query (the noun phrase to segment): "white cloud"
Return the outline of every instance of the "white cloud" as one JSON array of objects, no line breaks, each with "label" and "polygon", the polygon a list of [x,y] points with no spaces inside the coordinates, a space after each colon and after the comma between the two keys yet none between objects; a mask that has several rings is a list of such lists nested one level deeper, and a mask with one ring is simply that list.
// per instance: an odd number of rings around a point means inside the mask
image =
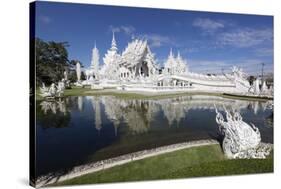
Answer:
[{"label": "white cloud", "polygon": [[150,47],[160,47],[164,45],[170,45],[174,44],[173,40],[170,37],[157,34],[146,34],[142,35],[142,37],[148,40]]},{"label": "white cloud", "polygon": [[110,27],[109,25],[109,29],[113,32],[117,32],[115,33],[119,32],[123,32],[128,35],[133,35],[134,31],[135,33],[135,28],[132,26],[126,26],[124,25],[115,27],[111,25]]},{"label": "white cloud", "polygon": [[114,26],[110,25],[109,28],[110,31],[115,32],[122,32],[132,37],[132,39],[136,37],[136,38],[140,38],[147,39],[149,43],[150,47],[160,47],[164,45],[171,44],[169,45],[174,44],[172,40],[167,36],[165,36],[157,34],[136,34],[136,29],[132,26],[126,25],[118,26]]},{"label": "white cloud", "polygon": [[260,49],[256,49],[255,52],[257,56],[262,57],[272,57],[273,55],[273,49],[271,48],[258,48]]},{"label": "white cloud", "polygon": [[[237,66],[241,68],[245,71],[245,73],[249,75],[254,74],[259,74],[261,71],[261,63],[264,62],[262,59],[248,59],[244,58],[246,59],[228,60],[223,61],[221,60],[195,60],[191,59],[187,60],[190,71],[194,72],[203,73],[212,73],[221,74],[222,72],[227,73],[231,72],[232,65],[233,66]],[[264,71],[269,73],[274,71],[273,70],[273,64],[268,62],[267,62],[264,68]]]},{"label": "white cloud", "polygon": [[183,54],[188,53],[193,53],[201,51],[200,50],[200,48],[196,47],[187,47],[182,50],[181,51]]},{"label": "white cloud", "polygon": [[229,32],[225,32],[218,35],[218,43],[221,45],[229,45],[237,47],[243,47],[241,48],[248,47],[249,47],[261,44],[268,41],[272,41],[273,36],[273,32],[272,29],[251,29],[247,28],[245,29],[240,29],[235,31]]},{"label": "white cloud", "polygon": [[49,24],[51,21],[50,17],[44,15],[40,15],[42,16],[39,16],[39,20],[44,23],[47,24]]},{"label": "white cloud", "polygon": [[204,31],[210,33],[212,33],[217,30],[225,27],[225,25],[223,21],[214,20],[207,18],[198,18],[194,20],[193,25],[193,26],[201,28]]},{"label": "white cloud", "polygon": [[227,68],[231,66],[225,61],[217,60],[199,60],[187,59],[188,66],[189,66],[191,71],[194,72],[205,73],[209,72],[208,73],[212,72],[213,73],[220,73],[222,68],[226,69]]}]

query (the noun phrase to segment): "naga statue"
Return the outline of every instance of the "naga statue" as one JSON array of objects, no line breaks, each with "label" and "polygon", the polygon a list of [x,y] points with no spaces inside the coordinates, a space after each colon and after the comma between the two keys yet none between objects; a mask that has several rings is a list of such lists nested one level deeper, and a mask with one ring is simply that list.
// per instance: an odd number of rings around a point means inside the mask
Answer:
[{"label": "naga statue", "polygon": [[226,122],[223,116],[218,110],[215,105],[216,117],[216,121],[219,126],[219,131],[224,137],[222,144],[223,151],[228,158],[235,159],[247,159],[252,158],[263,159],[267,157],[270,153],[272,149],[272,145],[268,144],[261,143],[261,135],[258,128],[252,123],[250,125],[243,121],[241,116],[239,112],[234,110],[230,113],[224,106],[224,110],[226,115]]}]

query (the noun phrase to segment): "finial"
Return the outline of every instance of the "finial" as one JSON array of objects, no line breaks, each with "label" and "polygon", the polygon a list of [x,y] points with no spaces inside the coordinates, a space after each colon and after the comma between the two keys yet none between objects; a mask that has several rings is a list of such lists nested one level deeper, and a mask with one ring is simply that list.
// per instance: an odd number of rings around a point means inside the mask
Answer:
[{"label": "finial", "polygon": [[115,32],[113,31],[112,30],[113,34],[111,46],[111,50],[116,51],[117,51],[117,45],[115,39]]},{"label": "finial", "polygon": [[111,39],[115,41],[115,31],[111,31],[113,32],[113,39]]},{"label": "finial", "polygon": [[170,50],[170,56],[173,56],[173,52],[171,47]]}]

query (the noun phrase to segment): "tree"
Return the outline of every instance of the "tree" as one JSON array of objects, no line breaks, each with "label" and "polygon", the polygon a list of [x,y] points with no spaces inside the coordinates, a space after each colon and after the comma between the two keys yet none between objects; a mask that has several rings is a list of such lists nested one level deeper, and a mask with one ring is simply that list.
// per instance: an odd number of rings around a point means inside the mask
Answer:
[{"label": "tree", "polygon": [[57,82],[63,78],[64,76],[63,71],[71,69],[72,65],[70,63],[72,62],[68,59],[68,55],[67,48],[69,46],[67,42],[53,42],[55,41],[46,42],[36,37],[35,42],[35,49],[36,79],[37,85],[39,85],[43,82],[48,85],[52,83]]}]

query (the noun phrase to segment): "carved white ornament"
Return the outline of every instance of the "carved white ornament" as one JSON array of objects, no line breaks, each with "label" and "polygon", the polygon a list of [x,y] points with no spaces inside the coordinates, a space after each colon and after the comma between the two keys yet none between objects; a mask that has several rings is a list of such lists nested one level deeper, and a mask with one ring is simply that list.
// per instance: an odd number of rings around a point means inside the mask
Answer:
[{"label": "carved white ornament", "polygon": [[53,82],[49,88],[45,86],[44,82],[42,85],[42,87],[40,87],[40,95],[45,98],[46,98],[62,97],[63,96],[65,88],[65,85],[64,80],[62,81],[60,81],[57,86],[56,86]]},{"label": "carved white ornament", "polygon": [[234,111],[230,112],[224,108],[226,115],[226,122],[223,116],[218,110],[215,106],[216,114],[216,122],[218,123],[220,132],[224,137],[222,145],[223,150],[225,154],[228,158],[257,158],[262,159],[267,157],[270,153],[271,149],[271,145],[261,143],[261,136],[258,128],[253,124],[250,125],[243,121],[241,116],[238,111]]}]

